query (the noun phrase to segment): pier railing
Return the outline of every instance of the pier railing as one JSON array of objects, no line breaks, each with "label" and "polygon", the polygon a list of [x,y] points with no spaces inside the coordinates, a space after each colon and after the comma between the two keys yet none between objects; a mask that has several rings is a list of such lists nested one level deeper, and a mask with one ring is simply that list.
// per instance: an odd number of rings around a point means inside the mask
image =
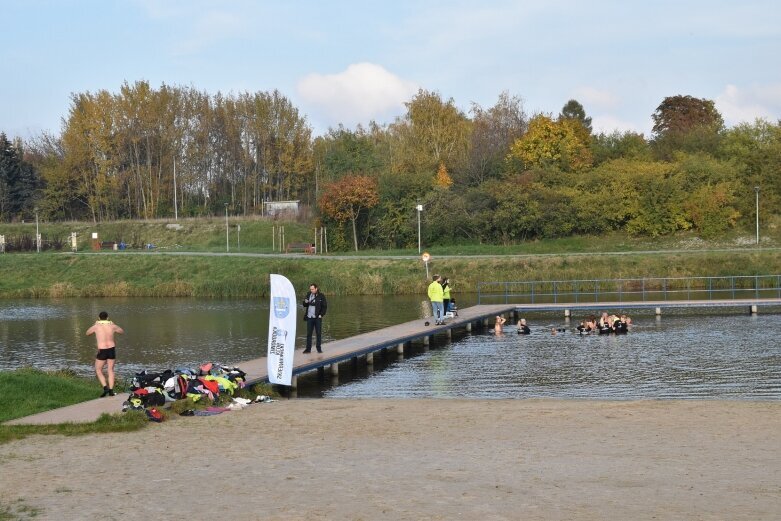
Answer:
[{"label": "pier railing", "polygon": [[688,277],[643,278],[580,280],[495,282],[478,282],[478,304],[552,304],[619,302],[669,302],[691,300],[701,300],[776,299],[781,298],[781,275],[758,275],[752,276]]}]

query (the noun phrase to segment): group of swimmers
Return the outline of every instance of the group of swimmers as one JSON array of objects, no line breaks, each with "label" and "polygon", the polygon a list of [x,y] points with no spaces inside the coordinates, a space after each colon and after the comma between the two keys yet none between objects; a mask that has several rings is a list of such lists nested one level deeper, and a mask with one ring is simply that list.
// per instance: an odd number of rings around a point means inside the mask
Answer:
[{"label": "group of swimmers", "polygon": [[[622,334],[627,333],[632,322],[630,317],[625,314],[617,315],[610,315],[606,312],[603,312],[598,320],[595,315],[590,315],[580,322],[576,329],[580,335],[595,333],[600,334],[611,334],[609,333]],[[525,319],[521,318],[517,324],[517,333],[521,335],[529,335],[531,331]],[[502,334],[506,319],[498,314],[495,318],[494,330],[496,334]],[[566,332],[566,328],[551,328],[551,334],[556,334],[560,332]]]},{"label": "group of swimmers", "polygon": [[625,314],[617,315],[609,315],[604,311],[598,321],[594,315],[592,315],[581,321],[577,329],[580,334],[588,334],[592,333],[605,334],[615,333],[616,334],[622,334],[627,333],[632,322],[630,317]]}]

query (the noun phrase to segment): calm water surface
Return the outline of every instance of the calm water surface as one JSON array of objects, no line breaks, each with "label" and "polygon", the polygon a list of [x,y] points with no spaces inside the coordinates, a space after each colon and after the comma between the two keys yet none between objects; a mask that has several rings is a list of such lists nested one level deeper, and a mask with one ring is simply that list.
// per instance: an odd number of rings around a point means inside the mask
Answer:
[{"label": "calm water surface", "polygon": [[[762,309],[759,316],[749,316],[744,309],[720,309],[708,311],[667,311],[660,319],[645,311],[634,311],[634,329],[626,336],[579,336],[570,332],[550,335],[550,326],[574,328],[557,314],[528,315],[534,333],[527,337],[518,336],[510,326],[503,335],[457,332],[449,343],[444,335],[436,336],[429,350],[415,343],[401,359],[394,353],[377,356],[373,372],[362,364],[342,366],[338,382],[313,372],[301,378],[298,396],[353,397],[432,397],[515,398],[544,397],[620,399],[663,398],[781,399],[781,309]],[[105,310],[128,332],[118,343],[118,371],[126,376],[138,371],[190,366],[209,361],[232,364],[264,355],[266,349],[268,300],[133,299],[0,300],[0,371],[28,365],[49,369],[66,367],[91,375],[95,351],[94,339],[83,335],[100,310]],[[421,317],[421,297],[331,297],[324,327],[325,342]],[[298,331],[297,346],[303,345],[303,321]],[[472,304],[468,295],[459,300],[462,307]]]},{"label": "calm water surface", "polygon": [[340,386],[332,386],[324,391],[324,396],[362,398],[371,397],[514,398],[552,397],[560,398],[655,399],[717,398],[722,399],[781,399],[781,318],[779,314],[750,316],[740,309],[741,314],[714,316],[666,311],[659,320],[652,315],[635,315],[635,324],[628,335],[580,336],[571,332],[552,335],[547,326],[566,326],[551,316],[537,316],[532,335],[520,336],[509,326],[501,337],[490,333],[467,335],[434,349],[423,351],[402,362],[392,362],[385,369]]},{"label": "calm water surface", "polygon": [[[84,374],[91,374],[96,350],[95,339],[84,335],[102,310],[107,311],[112,319],[125,330],[126,334],[118,337],[118,356],[117,371],[126,376],[142,370],[191,366],[208,361],[233,364],[265,355],[268,330],[268,300],[225,300],[126,298],[26,300],[0,300],[0,370],[31,366],[48,369],[67,367]],[[416,296],[389,298],[374,297],[328,297],[329,309],[323,328],[323,342],[346,337],[421,317],[421,298]],[[306,330],[305,323],[300,321],[297,333],[297,346],[303,346]]]}]

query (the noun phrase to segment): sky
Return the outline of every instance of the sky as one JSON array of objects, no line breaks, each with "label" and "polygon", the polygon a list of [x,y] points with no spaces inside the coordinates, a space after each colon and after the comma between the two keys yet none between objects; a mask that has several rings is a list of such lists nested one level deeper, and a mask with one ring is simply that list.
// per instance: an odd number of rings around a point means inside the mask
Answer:
[{"label": "sky", "polygon": [[526,114],[557,114],[569,99],[577,99],[592,118],[595,131],[633,130],[650,136],[652,113],[666,96],[687,95],[714,100],[728,126],[761,118],[781,120],[781,3],[776,0],[581,1],[567,0],[379,1],[235,0],[0,0],[0,132],[26,139],[43,131],[58,133],[69,110],[71,94],[104,89],[116,93],[124,82],[146,80],[157,89],[161,84],[190,86],[213,94],[280,90],[307,118],[316,136],[341,123],[350,128],[372,120],[387,124],[405,112],[404,104],[420,89],[436,92],[468,113],[474,103],[486,108],[495,104],[502,91],[522,98]]}]

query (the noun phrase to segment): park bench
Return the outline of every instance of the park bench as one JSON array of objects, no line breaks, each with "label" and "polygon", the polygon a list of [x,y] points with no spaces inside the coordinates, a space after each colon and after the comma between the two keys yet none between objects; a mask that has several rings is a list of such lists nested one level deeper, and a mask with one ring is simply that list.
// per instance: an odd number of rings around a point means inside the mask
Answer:
[{"label": "park bench", "polygon": [[300,242],[296,242],[292,243],[288,243],[286,247],[286,253],[296,252],[300,252],[308,254],[314,254],[316,249],[314,245],[310,243]]}]

